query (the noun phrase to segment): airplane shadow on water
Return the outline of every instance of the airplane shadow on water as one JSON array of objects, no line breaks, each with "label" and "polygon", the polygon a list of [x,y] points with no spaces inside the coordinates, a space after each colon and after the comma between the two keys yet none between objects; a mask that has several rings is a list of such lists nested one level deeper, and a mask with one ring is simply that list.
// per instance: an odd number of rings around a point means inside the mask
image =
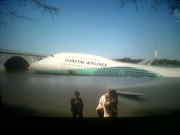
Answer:
[{"label": "airplane shadow on water", "polygon": [[158,79],[128,78],[112,77],[74,76],[52,75],[46,75],[30,73],[9,73],[2,71],[1,74],[0,81],[2,104],[6,105],[4,109],[9,110],[9,114],[17,114],[17,116],[27,116],[50,117],[56,117],[71,118],[72,116],[70,109],[70,101],[76,89],[80,92],[82,99],[84,103],[84,118],[97,118],[96,110],[95,110],[98,103],[99,98],[108,88],[112,88],[118,91],[123,92],[136,92],[143,93],[143,97],[139,99],[138,97],[129,98],[127,95],[119,96],[119,101],[118,110],[119,114],[118,117],[130,117],[162,115],[171,114],[179,114],[180,104],[180,85],[179,87],[180,78],[164,78]]}]

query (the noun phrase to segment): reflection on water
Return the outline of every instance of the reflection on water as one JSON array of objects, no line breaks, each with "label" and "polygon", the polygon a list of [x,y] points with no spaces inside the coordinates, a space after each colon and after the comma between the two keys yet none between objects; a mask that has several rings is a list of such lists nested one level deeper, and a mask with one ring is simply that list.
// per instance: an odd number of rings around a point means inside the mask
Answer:
[{"label": "reflection on water", "polygon": [[180,109],[180,79],[165,79],[157,80],[144,79],[111,77],[73,76],[48,75],[44,75],[28,73],[7,73],[1,70],[0,75],[0,86],[3,104],[4,103],[11,105],[20,106],[25,108],[29,108],[34,110],[34,115],[47,116],[71,117],[70,106],[70,100],[73,95],[73,92],[78,89],[80,92],[85,105],[84,112],[85,117],[97,117],[95,109],[98,101],[99,96],[108,88],[120,88],[123,90],[141,92],[145,93],[145,101],[140,102],[129,100],[123,97],[119,98],[119,116],[133,116],[144,115],[155,112],[160,111],[166,112]]}]

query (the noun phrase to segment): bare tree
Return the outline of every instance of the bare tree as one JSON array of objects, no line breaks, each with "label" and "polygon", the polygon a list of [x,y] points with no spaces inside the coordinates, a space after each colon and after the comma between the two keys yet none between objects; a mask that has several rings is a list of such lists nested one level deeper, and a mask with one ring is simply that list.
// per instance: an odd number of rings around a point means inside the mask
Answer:
[{"label": "bare tree", "polygon": [[[21,13],[19,13],[19,8],[34,7],[36,7],[39,11],[40,9],[43,13],[47,13],[51,15],[57,15],[58,12],[59,14],[60,9],[59,7],[53,6],[46,2],[46,0],[0,0],[0,24],[5,23],[7,22],[2,19],[6,16],[14,17],[16,18],[20,18],[28,20],[32,20],[32,17],[30,17]],[[141,9],[142,7],[147,8],[149,7],[154,9],[155,10],[159,9],[161,6],[166,5],[170,14],[176,16],[179,20],[180,18],[180,0],[119,0],[120,6],[122,8],[129,4],[134,4],[137,11]],[[23,11],[26,12],[26,10]]]},{"label": "bare tree", "polygon": [[142,7],[147,8],[151,8],[155,10],[155,11],[159,9],[162,6],[166,6],[168,9],[168,13],[176,17],[179,22],[180,20],[180,0],[119,0],[121,8],[122,8],[129,4],[133,4],[135,7],[137,11],[141,9]]},{"label": "bare tree", "polygon": [[[32,7],[30,8],[36,7],[37,9],[42,11],[51,15],[57,15],[58,12],[59,14],[60,9],[59,7],[53,6],[48,3],[44,0],[0,0],[0,17],[1,19],[0,24],[7,23],[4,19],[4,18],[8,16],[12,17],[19,18],[27,20],[32,20],[32,17],[30,17],[19,12],[19,9],[23,9],[24,7],[24,9],[28,7]],[[26,12],[25,9],[24,12]]]},{"label": "bare tree", "polygon": [[127,5],[128,4],[134,4],[136,8],[136,9],[140,9],[142,5],[143,6],[149,6],[154,9],[157,9],[163,5],[166,5],[168,8],[170,12],[171,13],[172,13],[176,10],[179,10],[180,8],[180,0],[119,0],[121,7],[123,7]]}]

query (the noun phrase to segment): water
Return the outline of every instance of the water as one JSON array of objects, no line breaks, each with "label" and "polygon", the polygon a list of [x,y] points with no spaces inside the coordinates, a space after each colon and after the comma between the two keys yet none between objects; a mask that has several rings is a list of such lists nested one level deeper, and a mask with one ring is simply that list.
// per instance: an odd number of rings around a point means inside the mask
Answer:
[{"label": "water", "polygon": [[95,109],[97,105],[99,96],[103,93],[109,88],[118,88],[122,90],[145,93],[144,94],[145,101],[138,101],[130,100],[126,98],[122,97],[119,98],[119,105],[118,105],[120,117],[129,116],[140,116],[147,115],[155,113],[166,113],[174,111],[180,109],[180,78],[174,79],[170,78],[166,79],[129,78],[111,77],[103,77],[81,76],[72,76],[50,75],[41,74],[25,73],[7,73],[1,69],[0,76],[0,86],[2,98],[3,103],[31,110],[33,115],[38,116],[67,117],[71,117],[70,106],[70,100],[75,90],[79,90],[85,106],[84,111],[85,117],[97,117]]}]

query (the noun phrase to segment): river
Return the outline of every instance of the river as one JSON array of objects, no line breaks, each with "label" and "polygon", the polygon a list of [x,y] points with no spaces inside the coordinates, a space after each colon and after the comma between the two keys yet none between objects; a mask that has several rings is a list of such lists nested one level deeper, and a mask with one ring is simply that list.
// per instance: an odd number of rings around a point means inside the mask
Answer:
[{"label": "river", "polygon": [[84,103],[84,117],[97,117],[95,109],[97,105],[99,97],[102,94],[109,88],[117,88],[121,90],[131,91],[144,93],[144,101],[139,101],[131,100],[124,97],[119,97],[119,117],[129,117],[149,115],[159,113],[161,114],[175,111],[180,109],[180,78],[163,78],[159,79],[137,78],[106,77],[80,76],[73,76],[51,75],[28,73],[8,73],[1,69],[0,74],[0,86],[2,101],[5,104],[11,105],[16,107],[23,108],[31,110],[33,116],[61,117],[71,117],[70,106],[70,100],[73,95],[75,90],[79,90]]}]

